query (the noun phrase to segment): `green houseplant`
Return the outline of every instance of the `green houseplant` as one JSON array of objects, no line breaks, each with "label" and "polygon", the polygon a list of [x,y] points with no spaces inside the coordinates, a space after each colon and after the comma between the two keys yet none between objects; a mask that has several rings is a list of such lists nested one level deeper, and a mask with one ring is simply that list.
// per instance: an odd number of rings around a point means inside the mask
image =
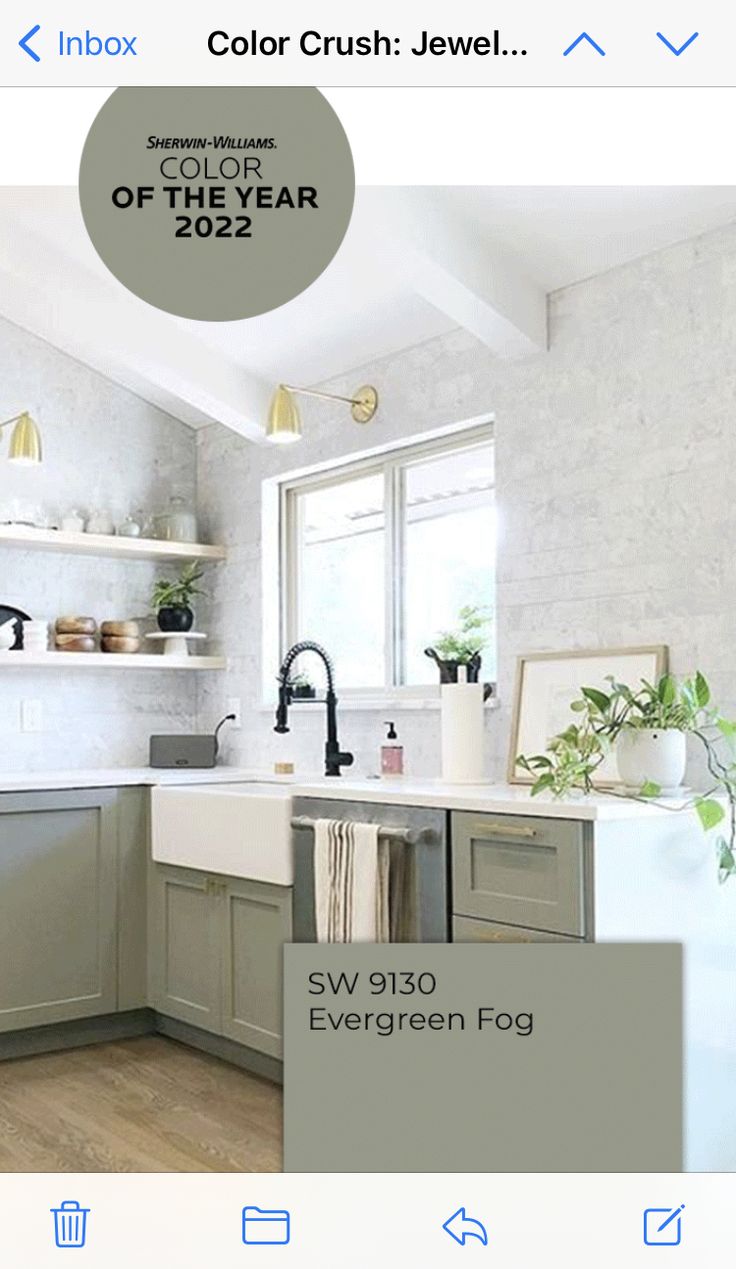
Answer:
[{"label": "green houseplant", "polygon": [[156,615],[160,630],[169,633],[185,633],[191,629],[194,618],[191,603],[193,596],[204,593],[197,586],[203,575],[201,567],[195,561],[184,566],[176,581],[159,579],[155,582],[152,594],[152,607]]},{"label": "green houseplant", "polygon": [[710,688],[704,675],[698,671],[694,676],[680,680],[664,673],[654,685],[644,680],[636,690],[608,675],[609,691],[583,686],[580,696],[570,704],[575,718],[565,730],[550,739],[544,754],[518,756],[515,763],[534,777],[532,795],[547,791],[560,798],[575,790],[600,791],[651,800],[663,794],[662,785],[644,773],[638,789],[620,793],[596,784],[596,773],[608,755],[640,737],[661,739],[673,733],[694,736],[703,749],[709,778],[709,789],[684,803],[683,809],[694,808],[705,831],[724,823],[724,829],[717,838],[719,880],[723,882],[736,873],[736,763],[733,756],[736,728],[711,702]]},{"label": "green houseplant", "polygon": [[486,610],[477,605],[465,605],[459,611],[457,628],[439,634],[432,646],[425,649],[425,655],[437,663],[441,683],[457,683],[459,666],[465,666],[467,670],[467,682],[478,682],[481,663],[481,654],[488,641],[486,630],[490,623],[490,617]]},{"label": "green houseplant", "polygon": [[307,674],[302,671],[293,676],[289,681],[293,700],[311,700],[316,698],[316,688]]}]

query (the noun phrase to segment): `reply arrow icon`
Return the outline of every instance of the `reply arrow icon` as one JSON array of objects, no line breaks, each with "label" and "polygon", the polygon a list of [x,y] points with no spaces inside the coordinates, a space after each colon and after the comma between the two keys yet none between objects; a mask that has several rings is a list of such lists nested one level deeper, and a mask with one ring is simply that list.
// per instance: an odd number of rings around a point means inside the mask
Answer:
[{"label": "reply arrow icon", "polygon": [[463,1247],[469,1238],[477,1238],[485,1247],[489,1243],[486,1229],[481,1222],[466,1216],[466,1209],[461,1206],[441,1227],[458,1243]]}]

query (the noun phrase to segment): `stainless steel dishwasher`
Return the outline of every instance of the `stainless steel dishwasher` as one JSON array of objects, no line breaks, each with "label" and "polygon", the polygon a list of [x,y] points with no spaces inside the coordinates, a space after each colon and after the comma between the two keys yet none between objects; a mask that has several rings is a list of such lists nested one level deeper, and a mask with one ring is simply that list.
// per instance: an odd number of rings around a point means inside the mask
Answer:
[{"label": "stainless steel dishwasher", "polygon": [[[293,818],[313,820],[324,818],[374,823],[387,828],[405,829],[419,836],[419,841],[401,847],[412,852],[411,867],[415,921],[410,942],[448,942],[450,921],[447,813],[442,810],[297,796],[293,805]],[[312,942],[316,941],[313,866],[314,833],[310,827],[294,828],[293,942]]]}]

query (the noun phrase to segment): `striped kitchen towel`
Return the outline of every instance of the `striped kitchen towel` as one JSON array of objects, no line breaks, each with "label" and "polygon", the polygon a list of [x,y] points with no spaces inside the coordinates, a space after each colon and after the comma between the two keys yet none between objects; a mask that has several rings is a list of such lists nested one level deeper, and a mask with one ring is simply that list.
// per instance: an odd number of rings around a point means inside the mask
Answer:
[{"label": "striped kitchen towel", "polygon": [[389,892],[390,854],[388,841],[379,839],[378,825],[358,822],[318,819],[316,823],[314,845],[315,909],[317,942],[339,943],[360,942],[377,943],[390,941],[390,915]]}]

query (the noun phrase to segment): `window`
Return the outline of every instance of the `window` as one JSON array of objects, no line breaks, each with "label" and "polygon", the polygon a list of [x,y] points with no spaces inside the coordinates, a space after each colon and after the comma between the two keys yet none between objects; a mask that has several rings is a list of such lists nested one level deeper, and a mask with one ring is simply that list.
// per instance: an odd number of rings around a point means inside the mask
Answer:
[{"label": "window", "polygon": [[442,630],[456,626],[461,607],[475,604],[489,613],[488,643],[483,655],[485,679],[495,678],[495,572],[496,540],[493,445],[489,426],[441,440],[397,449],[382,456],[284,484],[281,491],[281,614],[282,652],[299,639],[313,639],[324,645],[334,659],[339,690],[374,694],[404,689],[406,696],[438,681],[436,669],[423,652]]}]

